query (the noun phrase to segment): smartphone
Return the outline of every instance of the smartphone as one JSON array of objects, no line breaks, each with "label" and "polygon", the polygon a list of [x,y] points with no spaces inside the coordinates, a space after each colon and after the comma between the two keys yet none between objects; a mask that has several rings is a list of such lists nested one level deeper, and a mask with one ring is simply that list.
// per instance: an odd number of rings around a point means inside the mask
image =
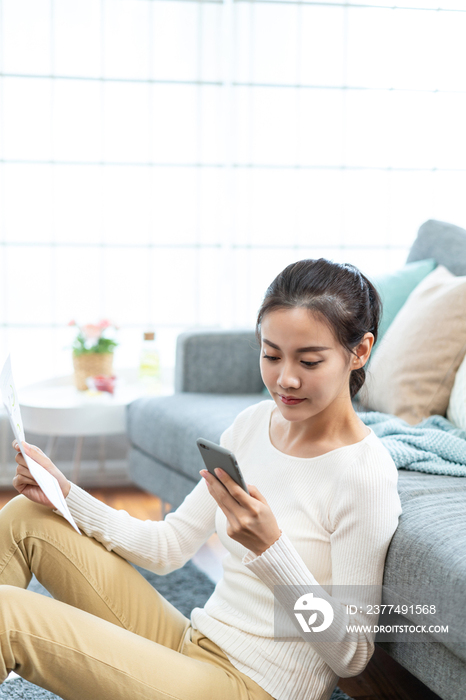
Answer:
[{"label": "smartphone", "polygon": [[245,492],[249,495],[248,489],[235,457],[231,451],[203,438],[199,438],[196,442],[206,467],[209,472],[217,478],[214,469],[219,468],[223,469],[236,483],[242,487]]}]

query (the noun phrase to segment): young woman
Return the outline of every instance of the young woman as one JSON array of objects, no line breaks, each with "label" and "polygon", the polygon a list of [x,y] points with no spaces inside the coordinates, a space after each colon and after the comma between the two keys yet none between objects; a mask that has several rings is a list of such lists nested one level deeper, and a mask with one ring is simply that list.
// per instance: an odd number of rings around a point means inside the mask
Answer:
[{"label": "young woman", "polygon": [[[257,333],[261,346],[260,369],[271,398],[245,409],[222,435],[220,443],[234,452],[250,489],[249,496],[223,472],[216,479],[202,469],[202,479],[179,507],[161,522],[142,521],[108,507],[65,478],[37,447],[16,444],[18,468],[13,483],[20,494],[0,511],[0,683],[11,670],[68,700],[176,700],[328,700],[339,678],[358,674],[365,668],[375,648],[370,632],[347,633],[346,625],[378,622],[364,610],[351,617],[345,605],[355,601],[338,593],[343,586],[360,586],[359,601],[374,602],[381,587],[386,553],[401,514],[396,467],[381,442],[356,414],[351,400],[364,382],[364,368],[376,339],[381,306],[375,287],[355,267],[323,260],[302,260],[285,268],[269,286],[257,318]],[[152,588],[128,561],[163,575],[182,566],[216,530],[228,553],[223,560],[224,574],[204,608],[195,608],[189,621]],[[50,505],[29,473],[20,449],[57,477],[74,518],[86,536],[80,536]],[[295,602],[312,588],[318,604],[332,607],[332,621],[325,632],[313,631],[314,616],[304,618],[309,629],[292,624]],[[274,635],[274,591],[281,596],[278,608],[290,622],[292,632]],[[26,590],[32,571],[53,596],[52,600]]]}]

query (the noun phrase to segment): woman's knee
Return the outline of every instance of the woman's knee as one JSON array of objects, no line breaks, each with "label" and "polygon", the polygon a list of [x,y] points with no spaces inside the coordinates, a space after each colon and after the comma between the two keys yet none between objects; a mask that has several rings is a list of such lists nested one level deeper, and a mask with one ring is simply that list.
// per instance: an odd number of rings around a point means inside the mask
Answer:
[{"label": "woman's knee", "polygon": [[56,557],[57,550],[66,549],[70,531],[74,532],[65,519],[53,512],[51,508],[37,504],[22,496],[18,496],[10,501],[0,512],[0,541],[2,545],[0,552],[0,585],[11,585],[22,588],[27,588],[33,573],[38,577],[47,575],[55,579],[60,574],[62,563],[62,557]]},{"label": "woman's knee", "polygon": [[18,495],[5,504],[0,510],[0,521],[31,521],[51,514],[53,512],[49,507],[38,504],[32,501],[23,495]]},{"label": "woman's knee", "polygon": [[48,507],[37,504],[21,494],[11,500],[0,509],[0,538],[4,543],[8,537],[16,542],[24,538],[24,536],[31,532],[37,531],[39,524],[52,517],[59,517]]}]

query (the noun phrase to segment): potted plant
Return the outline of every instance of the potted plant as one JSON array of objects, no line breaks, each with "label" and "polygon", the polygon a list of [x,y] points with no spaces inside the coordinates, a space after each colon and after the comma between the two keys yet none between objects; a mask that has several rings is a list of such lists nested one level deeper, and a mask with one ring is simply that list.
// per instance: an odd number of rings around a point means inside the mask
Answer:
[{"label": "potted plant", "polygon": [[87,377],[104,376],[112,377],[113,367],[113,357],[114,349],[118,346],[118,342],[110,336],[112,330],[118,328],[108,320],[102,320],[96,324],[79,325],[73,320],[67,325],[76,326],[78,332],[72,345],[72,354],[75,384],[78,390],[84,391],[88,388],[86,382]]}]

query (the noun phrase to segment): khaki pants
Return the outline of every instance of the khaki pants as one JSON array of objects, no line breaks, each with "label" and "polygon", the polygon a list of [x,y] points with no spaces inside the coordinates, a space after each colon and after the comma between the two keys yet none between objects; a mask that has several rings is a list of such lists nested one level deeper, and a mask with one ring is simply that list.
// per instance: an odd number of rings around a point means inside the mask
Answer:
[{"label": "khaki pants", "polygon": [[[166,698],[184,700],[271,700],[271,696],[250,678],[236,669],[217,645],[191,627],[190,621],[157,592],[128,562],[92,538],[78,535],[64,519],[47,508],[33,503],[23,496],[17,496],[0,511],[0,684],[13,669],[20,676],[57,694],[65,700],[161,700]],[[33,572],[54,599],[25,590]]]}]

